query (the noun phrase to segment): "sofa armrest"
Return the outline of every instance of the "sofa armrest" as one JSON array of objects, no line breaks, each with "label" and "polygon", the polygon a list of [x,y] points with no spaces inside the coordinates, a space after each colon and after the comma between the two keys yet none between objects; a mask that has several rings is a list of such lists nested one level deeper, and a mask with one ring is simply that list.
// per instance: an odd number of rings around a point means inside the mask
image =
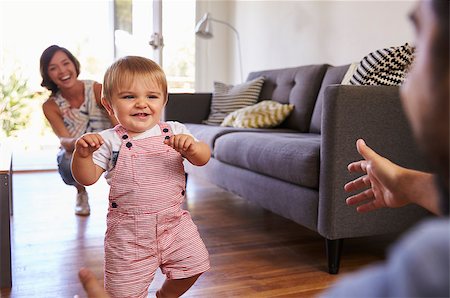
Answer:
[{"label": "sofa armrest", "polygon": [[210,112],[210,108],[212,93],[170,93],[168,96],[168,101],[164,111],[164,121],[176,121],[184,123],[196,123],[200,124],[204,120],[206,120]]},{"label": "sofa armrest", "polygon": [[355,144],[358,138],[363,138],[369,146],[382,155],[394,162],[405,167],[421,170],[429,169],[415,142],[408,122],[403,110],[399,94],[399,87],[389,86],[364,86],[332,85],[326,88],[323,106],[322,125],[321,162],[320,173],[318,230],[320,234],[329,239],[335,239],[364,236],[403,231],[429,212],[417,206],[408,206],[396,209],[385,209],[362,214],[356,212],[355,207],[348,207],[345,202],[348,195],[343,189],[345,183],[359,176],[347,172],[347,165],[353,161],[360,160],[361,156],[357,152]]}]

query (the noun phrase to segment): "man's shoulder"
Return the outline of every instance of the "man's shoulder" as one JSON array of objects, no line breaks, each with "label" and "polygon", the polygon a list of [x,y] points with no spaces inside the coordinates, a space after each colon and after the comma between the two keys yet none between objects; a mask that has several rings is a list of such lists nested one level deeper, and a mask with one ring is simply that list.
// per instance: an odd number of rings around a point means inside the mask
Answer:
[{"label": "man's shoulder", "polygon": [[415,250],[419,245],[425,249],[427,249],[432,244],[441,244],[447,247],[450,247],[450,220],[447,216],[442,218],[438,218],[428,219],[422,221],[412,228],[400,241],[400,245],[403,244],[408,248]]}]

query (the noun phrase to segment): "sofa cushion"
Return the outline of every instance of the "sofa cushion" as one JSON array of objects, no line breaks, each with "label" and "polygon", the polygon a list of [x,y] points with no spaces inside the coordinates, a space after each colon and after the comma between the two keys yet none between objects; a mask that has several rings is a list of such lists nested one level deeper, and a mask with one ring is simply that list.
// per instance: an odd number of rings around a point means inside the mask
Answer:
[{"label": "sofa cushion", "polygon": [[325,74],[316,103],[314,109],[311,121],[310,132],[315,133],[321,133],[321,123],[323,100],[324,96],[326,87],[330,85],[337,84],[341,83],[350,65],[345,65],[341,66],[328,66],[327,71]]},{"label": "sofa cushion", "polygon": [[220,125],[226,116],[230,113],[241,108],[255,104],[258,100],[259,95],[264,81],[264,77],[259,77],[238,85],[229,85],[219,82],[214,82],[214,90],[211,101],[210,112],[208,119],[204,121],[205,124],[214,125]]},{"label": "sofa cushion", "polygon": [[327,68],[326,64],[312,65],[291,68],[287,68],[254,72],[250,73],[247,80],[251,80],[264,75],[265,80],[258,100],[266,100],[270,99],[285,104],[289,103],[294,105],[294,109],[288,118],[280,126],[297,130],[301,132],[308,132],[314,107],[323,77]]},{"label": "sofa cushion", "polygon": [[276,101],[270,100],[264,100],[254,105],[237,110],[229,114],[222,123],[221,126],[228,126],[246,128],[269,128],[278,126],[288,117],[294,107],[292,104],[282,104]]},{"label": "sofa cushion", "polygon": [[250,132],[231,132],[216,139],[214,150],[214,154],[215,158],[223,162],[242,168],[298,185],[304,186],[309,188],[318,189],[319,172],[320,162],[320,135],[315,134],[289,133],[263,133],[265,134]]},{"label": "sofa cushion", "polygon": [[206,143],[211,149],[212,153],[214,153],[213,151],[216,139],[222,135],[234,132],[255,131],[260,133],[267,132],[265,133],[282,132],[294,132],[293,130],[278,128],[261,129],[245,128],[224,127],[218,126],[213,126],[201,124],[194,124],[188,123],[185,124],[188,129],[197,139],[202,141]]},{"label": "sofa cushion", "polygon": [[405,80],[410,67],[414,60],[415,54],[415,48],[406,43],[405,45],[380,49],[370,53],[363,58],[357,68],[353,76],[350,80],[350,84],[357,85],[385,85],[398,86],[402,85]]}]

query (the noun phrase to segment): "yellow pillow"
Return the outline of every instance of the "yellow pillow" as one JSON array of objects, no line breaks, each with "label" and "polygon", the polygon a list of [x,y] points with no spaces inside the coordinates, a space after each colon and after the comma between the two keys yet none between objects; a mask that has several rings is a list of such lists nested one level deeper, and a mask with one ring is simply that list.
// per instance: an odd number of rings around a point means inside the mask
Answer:
[{"label": "yellow pillow", "polygon": [[271,100],[264,100],[254,105],[237,110],[227,115],[221,124],[221,126],[231,126],[241,128],[268,128],[277,126],[283,122],[289,115],[294,108],[294,105],[290,104],[284,104]]}]

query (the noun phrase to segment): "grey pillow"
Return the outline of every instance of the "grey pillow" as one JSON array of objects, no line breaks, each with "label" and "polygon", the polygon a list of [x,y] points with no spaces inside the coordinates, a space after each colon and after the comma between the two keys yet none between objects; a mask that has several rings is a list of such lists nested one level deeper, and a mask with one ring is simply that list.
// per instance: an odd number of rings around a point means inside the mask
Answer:
[{"label": "grey pillow", "polygon": [[255,79],[238,85],[229,85],[219,82],[214,82],[214,90],[211,102],[210,113],[207,120],[203,121],[203,123],[211,125],[220,125],[228,114],[237,110],[257,103],[264,81],[264,77],[259,77]]}]

